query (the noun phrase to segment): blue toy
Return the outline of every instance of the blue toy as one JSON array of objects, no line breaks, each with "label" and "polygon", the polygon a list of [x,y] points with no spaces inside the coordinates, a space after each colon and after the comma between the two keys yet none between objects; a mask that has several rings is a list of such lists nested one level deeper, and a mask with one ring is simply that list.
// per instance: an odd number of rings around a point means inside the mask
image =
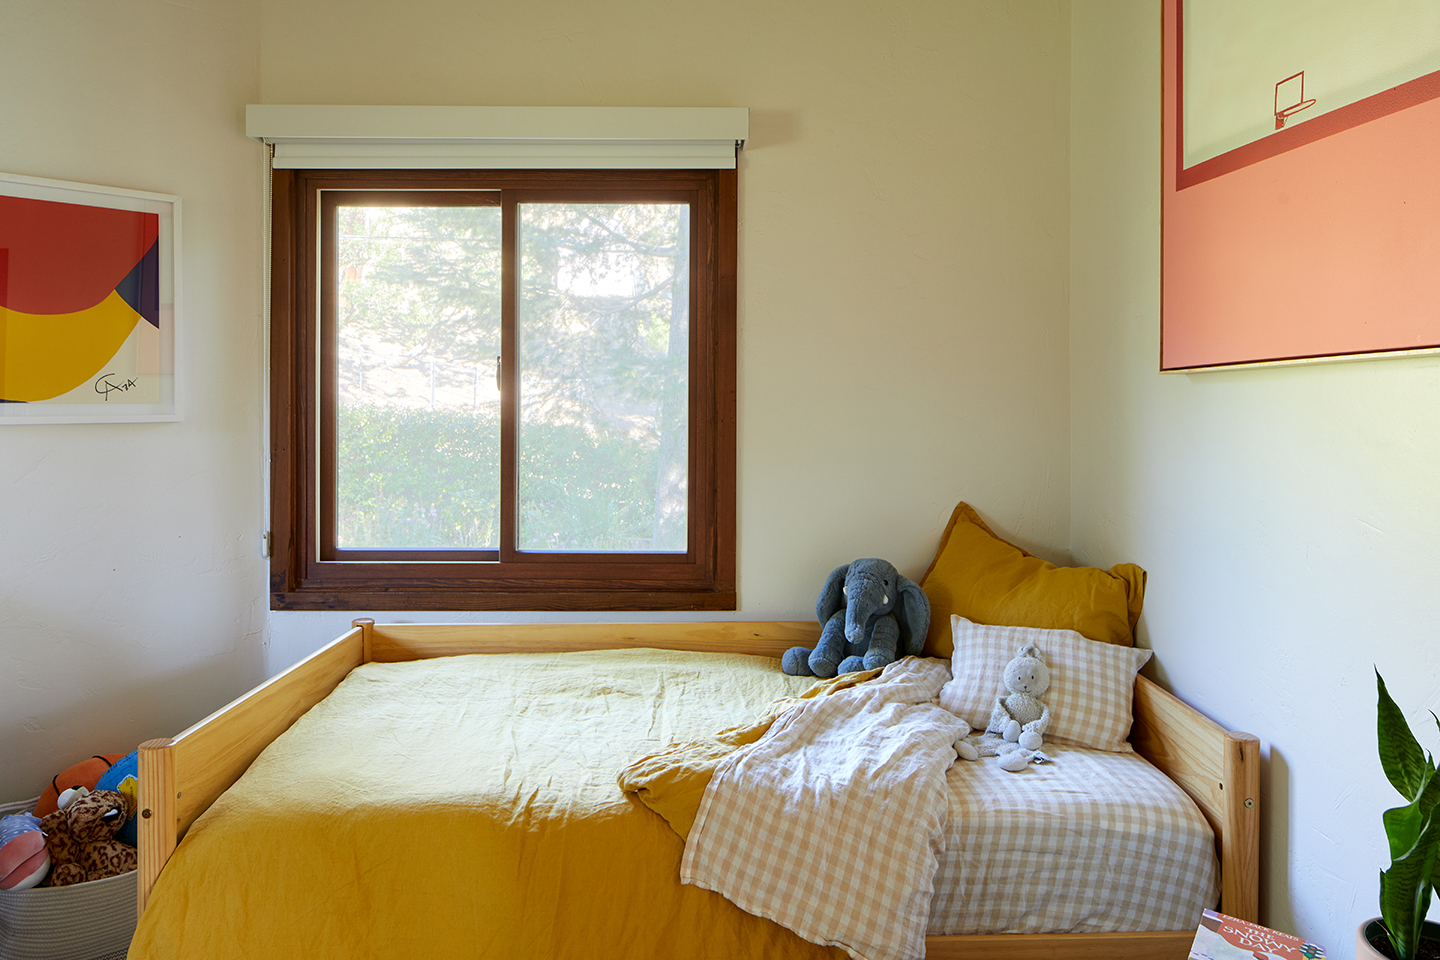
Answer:
[{"label": "blue toy", "polygon": [[929,629],[930,604],[920,585],[900,575],[894,566],[881,559],[858,559],[829,573],[816,604],[816,616],[823,629],[816,648],[793,647],[782,656],[782,669],[789,675],[831,677],[841,673],[880,668],[904,656],[920,655]]},{"label": "blue toy", "polygon": [[129,807],[132,812],[122,828],[115,835],[115,839],[131,846],[137,846],[137,820],[134,812],[139,810],[138,797],[138,751],[133,751],[114,763],[99,779],[96,784],[96,790],[110,790],[123,794],[129,802]]}]

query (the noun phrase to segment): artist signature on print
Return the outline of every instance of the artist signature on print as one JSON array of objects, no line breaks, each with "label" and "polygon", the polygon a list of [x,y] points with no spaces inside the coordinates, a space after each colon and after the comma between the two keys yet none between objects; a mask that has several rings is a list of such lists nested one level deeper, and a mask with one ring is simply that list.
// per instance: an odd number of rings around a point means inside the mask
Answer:
[{"label": "artist signature on print", "polygon": [[94,387],[95,392],[102,394],[107,402],[111,393],[123,393],[137,385],[135,378],[118,379],[114,373],[107,373],[98,378],[95,382]]}]

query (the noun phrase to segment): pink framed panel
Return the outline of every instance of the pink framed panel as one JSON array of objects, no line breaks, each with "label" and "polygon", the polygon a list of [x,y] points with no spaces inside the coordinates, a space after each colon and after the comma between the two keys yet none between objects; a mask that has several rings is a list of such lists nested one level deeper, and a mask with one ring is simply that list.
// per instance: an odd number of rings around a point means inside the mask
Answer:
[{"label": "pink framed panel", "polygon": [[1440,176],[1440,72],[1430,73],[1287,127],[1286,119],[1307,107],[1301,74],[1276,79],[1274,133],[1186,167],[1185,163],[1184,0],[1163,0],[1161,370],[1176,371],[1283,362],[1376,357],[1440,349]]}]

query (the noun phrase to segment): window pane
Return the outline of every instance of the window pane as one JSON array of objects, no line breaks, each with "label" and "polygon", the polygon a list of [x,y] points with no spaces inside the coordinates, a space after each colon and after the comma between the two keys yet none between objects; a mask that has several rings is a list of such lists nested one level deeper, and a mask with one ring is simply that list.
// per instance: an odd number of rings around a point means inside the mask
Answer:
[{"label": "window pane", "polygon": [[689,297],[689,206],[682,203],[527,203],[519,206],[520,283],[518,311],[520,395],[518,549],[534,551],[684,552],[687,548]]},{"label": "window pane", "polygon": [[338,206],[337,211],[338,355],[336,547],[349,549],[424,548],[498,549],[499,539],[499,394],[496,384],[496,359],[500,352],[500,208],[494,207],[416,206]]}]

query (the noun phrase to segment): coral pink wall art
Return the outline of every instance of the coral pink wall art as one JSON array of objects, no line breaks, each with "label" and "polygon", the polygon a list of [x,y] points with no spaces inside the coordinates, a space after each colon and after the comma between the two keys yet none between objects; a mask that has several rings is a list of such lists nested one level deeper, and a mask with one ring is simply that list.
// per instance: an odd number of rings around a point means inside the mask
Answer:
[{"label": "coral pink wall art", "polygon": [[1440,349],[1440,7],[1431,0],[1377,0],[1376,4],[1317,5],[1301,0],[1205,0],[1165,0],[1163,17],[1162,276],[1161,370],[1176,371],[1266,363],[1391,356]]}]

